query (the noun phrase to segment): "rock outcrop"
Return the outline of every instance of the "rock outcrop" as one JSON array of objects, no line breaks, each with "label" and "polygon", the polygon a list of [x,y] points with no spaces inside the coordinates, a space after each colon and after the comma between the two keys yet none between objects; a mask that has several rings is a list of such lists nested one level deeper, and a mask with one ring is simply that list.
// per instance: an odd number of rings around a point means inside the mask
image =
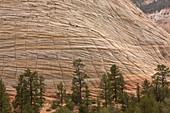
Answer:
[{"label": "rock outcrop", "polygon": [[170,1],[168,0],[132,0],[143,12],[147,14],[149,18],[153,20],[154,22],[158,23],[159,26],[163,27],[166,31],[170,33]]},{"label": "rock outcrop", "polygon": [[150,18],[157,23],[158,23],[158,25],[162,27],[169,33],[170,33],[170,7],[168,8],[162,9],[161,11],[149,14],[147,14],[149,18]]},{"label": "rock outcrop", "polygon": [[32,71],[36,71],[46,77],[47,88],[48,93],[53,90],[55,84],[60,81],[64,81],[66,86],[70,86],[73,75],[73,70],[72,61],[80,57],[86,65],[85,70],[90,77],[87,81],[91,89],[95,90],[98,86],[102,74],[109,70],[112,64],[118,65],[126,80],[128,89],[133,88],[136,82],[142,82],[145,78],[149,78],[154,72],[156,65],[161,63],[170,66],[170,36],[166,31],[149,20],[136,6],[132,4],[130,0],[54,0],[0,0],[0,73],[2,78],[8,87],[8,91],[13,95],[13,90],[12,85],[16,85],[16,79],[26,68],[30,68]]}]

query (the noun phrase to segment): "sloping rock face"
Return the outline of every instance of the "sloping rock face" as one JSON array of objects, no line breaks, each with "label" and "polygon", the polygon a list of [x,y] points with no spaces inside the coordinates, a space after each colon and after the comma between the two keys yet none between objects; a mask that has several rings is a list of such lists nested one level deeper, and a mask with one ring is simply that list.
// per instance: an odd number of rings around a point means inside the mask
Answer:
[{"label": "sloping rock face", "polygon": [[26,68],[30,68],[33,71],[38,71],[38,73],[46,77],[47,89],[48,92],[52,91],[57,82],[63,81],[69,89],[74,70],[72,64],[74,59],[81,58],[86,65],[85,70],[90,77],[87,81],[91,89],[97,88],[99,84],[99,78],[107,71],[108,71],[112,64],[116,64],[124,75],[127,82],[127,88],[133,88],[136,82],[142,82],[145,78],[149,78],[154,73],[154,69],[158,63],[162,63],[169,66],[170,62],[170,35],[151,21],[134,5],[128,0],[64,0],[0,0],[0,70],[1,76],[7,85],[9,92],[13,92],[12,85],[16,85],[16,79]]},{"label": "sloping rock face", "polygon": [[147,14],[149,18],[150,18],[157,23],[158,23],[159,26],[163,27],[166,31],[170,33],[170,7],[168,8],[162,9],[162,10],[158,12],[158,11],[154,13],[148,14]]},{"label": "sloping rock face", "polygon": [[159,26],[163,27],[166,31],[170,33],[170,1],[168,0],[132,0],[142,11],[148,15],[148,17],[157,23],[158,23]]},{"label": "sloping rock face", "polygon": [[162,9],[170,7],[170,1],[168,0],[131,0],[145,13],[152,13],[157,11],[161,11]]}]

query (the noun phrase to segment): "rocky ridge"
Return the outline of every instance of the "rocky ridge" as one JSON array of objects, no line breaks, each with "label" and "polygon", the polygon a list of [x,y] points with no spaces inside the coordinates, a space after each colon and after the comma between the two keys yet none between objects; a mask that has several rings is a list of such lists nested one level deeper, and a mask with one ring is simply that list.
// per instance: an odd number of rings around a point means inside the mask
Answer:
[{"label": "rocky ridge", "polygon": [[62,80],[69,89],[73,75],[72,61],[80,57],[86,65],[85,69],[90,78],[87,81],[91,89],[92,94],[96,92],[99,84],[99,80],[104,73],[109,70],[109,69],[112,64],[116,64],[124,75],[127,83],[127,90],[131,92],[137,82],[141,83],[145,78],[149,79],[151,75],[153,75],[155,66],[160,63],[170,66],[170,35],[163,29],[152,22],[129,0],[121,0],[117,1],[113,0],[0,0],[0,72],[2,78],[8,87],[6,88],[11,95],[14,95],[12,86],[16,84],[16,79],[26,68],[30,68],[33,71],[38,71],[38,73],[46,77],[47,89],[48,93],[54,92],[55,84]]},{"label": "rocky ridge", "polygon": [[158,23],[159,26],[163,27],[166,31],[170,33],[170,1],[168,0],[132,0],[143,12],[147,14],[149,18],[153,20],[154,22]]}]

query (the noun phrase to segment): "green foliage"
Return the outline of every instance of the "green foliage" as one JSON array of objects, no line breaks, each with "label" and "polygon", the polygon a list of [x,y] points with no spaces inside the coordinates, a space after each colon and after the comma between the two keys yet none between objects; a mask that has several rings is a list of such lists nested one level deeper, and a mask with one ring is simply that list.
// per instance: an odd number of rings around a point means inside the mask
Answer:
[{"label": "green foliage", "polygon": [[140,91],[140,87],[138,82],[137,85],[136,89],[137,99],[138,103],[140,100],[140,95],[141,97]]},{"label": "green foliage", "polygon": [[125,83],[122,75],[119,70],[119,69],[116,65],[112,65],[111,69],[110,67],[110,72],[112,73],[109,74],[110,84],[110,92],[114,92],[113,93],[112,97],[115,103],[120,102],[122,102],[122,99],[121,101],[124,91],[125,87]]},{"label": "green foliage", "polygon": [[127,107],[125,111],[125,113],[141,113],[141,111],[138,105],[137,99],[132,95]]},{"label": "green foliage", "polygon": [[69,110],[73,111],[75,105],[74,102],[70,101],[66,104],[66,106]]},{"label": "green foliage", "polygon": [[113,107],[101,107],[99,111],[95,112],[89,112],[92,113],[124,113],[122,111]]},{"label": "green foliage", "polygon": [[112,101],[112,92],[110,90],[110,79],[108,75],[109,74],[104,74],[102,78],[101,79],[100,87],[101,91],[100,94],[100,98],[104,100],[104,104],[103,104],[106,108],[108,104],[111,105]]},{"label": "green foliage", "polygon": [[104,74],[102,78],[101,77],[100,89],[101,87],[100,98],[105,101],[104,102],[103,104],[106,108],[109,104],[109,106],[113,105],[113,102],[121,104],[122,109],[125,109],[127,106],[128,101],[128,97],[127,93],[124,92],[125,88],[125,84],[123,76],[120,72],[117,66],[116,65],[112,65],[112,67],[110,69],[111,73]]},{"label": "green foliage", "polygon": [[150,87],[151,89],[150,82],[146,79],[145,79],[142,85],[142,94],[145,95],[149,95],[150,93]]},{"label": "green foliage", "polygon": [[155,99],[151,96],[143,96],[141,99],[140,103],[139,104],[141,111],[141,113],[160,113],[159,110],[160,112],[159,107],[159,103],[155,101]]},{"label": "green foliage", "polygon": [[85,94],[83,98],[83,101],[79,108],[79,112],[82,113],[88,113],[89,109],[89,100],[90,92],[87,85],[85,86],[85,90],[82,91],[85,93]]},{"label": "green foliage", "polygon": [[74,113],[68,109],[68,108],[64,106],[60,108],[55,112],[53,113]]},{"label": "green foliage", "polygon": [[53,100],[51,107],[53,109],[55,109],[60,106],[60,101],[56,100]]},{"label": "green foliage", "polygon": [[170,109],[170,98],[166,98],[163,104],[159,106],[163,107],[162,108],[163,113],[169,113]]},{"label": "green foliage", "polygon": [[66,94],[66,101],[65,99],[66,103],[66,107],[70,109],[69,110],[73,111],[74,107],[75,107],[75,103],[72,101],[71,96],[70,94]]},{"label": "green foliage", "polygon": [[65,102],[66,94],[66,90],[65,86],[63,82],[60,82],[57,86],[57,91],[58,89],[57,96],[58,98],[59,96],[60,105],[63,106],[64,100]]},{"label": "green foliage", "polygon": [[10,106],[8,94],[6,92],[6,88],[1,78],[0,81],[0,113],[12,113],[11,104]]},{"label": "green foliage", "polygon": [[133,106],[135,107],[132,106],[130,107],[128,107],[125,112],[126,113],[141,113],[141,111],[139,107],[137,106]]},{"label": "green foliage", "polygon": [[16,89],[17,93],[13,102],[14,111],[17,113],[21,113],[28,110],[24,110],[30,108],[33,110],[33,113],[39,113],[40,109],[42,106],[45,100],[43,97],[45,92],[45,86],[44,81],[45,79],[41,76],[39,76],[37,72],[31,72],[28,68],[23,74],[19,76],[18,81],[18,85],[14,87]]},{"label": "green foliage", "polygon": [[79,110],[83,111],[81,112],[87,111],[89,102],[89,95],[90,95],[87,84],[86,85],[85,79],[88,78],[88,77],[83,70],[84,66],[86,66],[82,63],[81,59],[78,59],[74,61],[73,64],[73,65],[75,69],[74,73],[74,77],[72,81],[72,89],[71,87],[72,93],[72,100],[75,104],[79,106]]},{"label": "green foliage", "polygon": [[121,101],[122,106],[121,104],[121,110],[124,111],[125,111],[125,110],[127,107],[129,103],[130,98],[129,97],[127,93],[125,92],[124,91],[122,98],[122,103]]},{"label": "green foliage", "polygon": [[43,76],[39,76],[39,80],[36,80],[39,82],[37,86],[38,86],[39,92],[37,92],[37,95],[39,95],[39,99],[38,97],[37,100],[40,105],[40,107],[43,107],[43,105],[45,101],[44,95],[45,93],[45,88],[46,90],[45,86],[46,86],[44,82],[45,80],[45,78]]},{"label": "green foliage", "polygon": [[101,108],[99,113],[110,113],[111,112],[109,108],[107,107],[103,107],[105,108]]},{"label": "green foliage", "polygon": [[34,113],[33,109],[30,102],[28,100],[24,107],[22,113]]},{"label": "green foliage", "polygon": [[154,96],[157,102],[158,101],[163,102],[164,100],[168,95],[168,87],[169,83],[168,83],[166,78],[169,76],[170,76],[169,74],[170,72],[169,68],[164,65],[158,65],[156,69],[154,70],[158,71],[151,77],[153,78],[152,85],[152,91],[153,91],[152,93]]}]

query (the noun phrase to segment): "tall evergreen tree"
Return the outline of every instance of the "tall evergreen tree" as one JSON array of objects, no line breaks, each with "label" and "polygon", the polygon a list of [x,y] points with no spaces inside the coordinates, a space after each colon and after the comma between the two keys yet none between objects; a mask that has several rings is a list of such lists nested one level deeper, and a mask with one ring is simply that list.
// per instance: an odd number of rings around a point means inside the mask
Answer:
[{"label": "tall evergreen tree", "polygon": [[112,93],[113,91],[113,93],[112,97],[115,102],[117,103],[119,98],[119,94],[122,92],[122,88],[124,88],[124,83],[122,82],[124,82],[122,78],[123,77],[119,70],[119,69],[116,65],[112,65],[112,66],[110,69],[111,74],[110,72],[109,77],[111,83],[110,84],[110,89]]},{"label": "tall evergreen tree", "polygon": [[84,91],[83,91],[85,94],[83,98],[85,99],[83,99],[83,103],[88,109],[89,104],[89,100],[90,92],[89,88],[86,84]]},{"label": "tall evergreen tree", "polygon": [[27,86],[25,78],[24,80],[24,75],[23,74],[19,76],[18,81],[18,85],[13,87],[15,88],[17,93],[15,97],[15,100],[13,102],[14,112],[17,113],[23,113],[24,109],[24,107],[29,99],[30,98],[25,98],[27,97],[27,93],[26,86]]},{"label": "tall evergreen tree", "polygon": [[75,104],[80,104],[81,106],[83,99],[83,95],[85,95],[83,92],[83,91],[87,85],[85,81],[86,78],[88,78],[87,74],[83,71],[83,69],[85,66],[82,62],[82,60],[80,59],[78,59],[74,61],[73,64],[74,68],[75,68],[73,81],[72,82],[72,89],[71,87],[72,93],[72,99]]},{"label": "tall evergreen tree", "polygon": [[166,87],[168,83],[167,81],[167,77],[170,76],[170,71],[169,67],[167,67],[164,65],[158,65],[156,69],[154,70],[158,71],[153,75],[153,78],[158,78],[159,81],[161,85],[161,87]]},{"label": "tall evergreen tree", "polygon": [[66,94],[66,90],[65,86],[63,82],[60,82],[57,86],[57,91],[58,89],[57,94],[58,98],[59,96],[60,105],[63,106],[64,100],[65,102]]},{"label": "tall evergreen tree", "polygon": [[12,113],[11,105],[10,104],[8,94],[6,92],[6,88],[1,78],[0,80],[0,113]]},{"label": "tall evergreen tree", "polygon": [[136,90],[137,100],[139,103],[141,95],[140,92],[140,87],[138,82],[137,85]]},{"label": "tall evergreen tree", "polygon": [[90,90],[89,90],[87,85],[86,85],[84,90],[81,92],[84,92],[83,100],[81,105],[79,107],[79,113],[89,113],[89,107],[88,109],[89,105],[89,102]]},{"label": "tall evergreen tree", "polygon": [[77,106],[78,104],[79,109],[79,113],[87,113],[88,111],[89,99],[90,93],[88,92],[90,92],[87,85],[85,81],[86,78],[88,78],[87,74],[83,71],[84,66],[86,66],[82,63],[81,59],[78,59],[74,61],[73,64],[74,68],[75,68],[73,81],[72,82],[72,100]]},{"label": "tall evergreen tree", "polygon": [[124,103],[125,105],[128,98],[128,95],[127,94],[124,90],[126,89],[125,84],[124,78],[122,74],[120,74],[118,81],[119,85],[119,89],[118,87],[119,91],[118,95],[119,93],[118,97],[118,101],[121,105],[122,104],[123,107],[124,105]]},{"label": "tall evergreen tree", "polygon": [[153,94],[155,97],[156,101],[161,101],[159,102],[165,101],[163,100],[167,97],[168,93],[168,87],[169,83],[167,81],[167,77],[170,76],[170,69],[164,65],[158,65],[156,69],[154,70],[158,71],[152,76],[153,79],[152,84]]},{"label": "tall evergreen tree", "polygon": [[112,104],[112,92],[110,90],[110,80],[108,74],[104,74],[102,78],[101,79],[100,86],[101,92],[100,93],[100,97],[103,101],[104,99],[104,106],[107,107],[107,106]]},{"label": "tall evergreen tree", "polygon": [[33,113],[39,113],[41,107],[44,102],[44,100],[43,96],[45,92],[45,88],[44,79],[41,75],[40,77],[37,72],[31,72],[28,68],[23,74],[19,76],[18,81],[18,85],[15,87],[14,88],[16,89],[17,93],[13,102],[14,109],[16,113],[24,113],[25,109],[31,108],[33,111]]},{"label": "tall evergreen tree", "polygon": [[45,97],[44,99],[46,86],[44,80],[45,82],[45,78],[43,76],[39,76],[39,86],[38,84],[39,88],[39,92],[40,90],[39,95],[40,96],[39,98],[40,108],[41,106],[42,108],[45,101]]},{"label": "tall evergreen tree", "polygon": [[142,85],[142,94],[144,95],[148,95],[150,91],[149,92],[150,88],[150,82],[146,79],[145,79]]}]

